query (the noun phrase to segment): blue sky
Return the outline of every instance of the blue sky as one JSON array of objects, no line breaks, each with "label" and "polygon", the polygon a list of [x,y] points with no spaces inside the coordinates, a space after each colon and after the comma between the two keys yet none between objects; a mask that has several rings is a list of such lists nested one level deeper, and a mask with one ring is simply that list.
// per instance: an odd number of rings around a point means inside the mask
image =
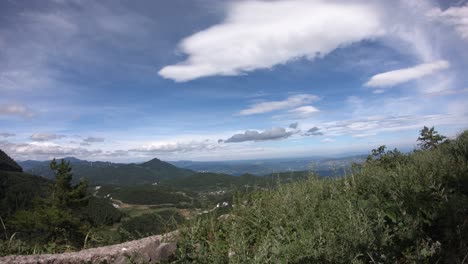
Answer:
[{"label": "blue sky", "polygon": [[366,152],[382,144],[407,150],[415,147],[418,132],[424,125],[433,126],[443,134],[453,137],[468,127],[468,75],[468,6],[467,1],[432,1],[428,0],[386,1],[335,0],[219,1],[212,0],[108,1],[55,0],[51,1],[0,1],[0,148],[18,160],[73,156],[84,159],[132,162],[158,157],[165,160],[220,160],[310,156],[328,156]]}]

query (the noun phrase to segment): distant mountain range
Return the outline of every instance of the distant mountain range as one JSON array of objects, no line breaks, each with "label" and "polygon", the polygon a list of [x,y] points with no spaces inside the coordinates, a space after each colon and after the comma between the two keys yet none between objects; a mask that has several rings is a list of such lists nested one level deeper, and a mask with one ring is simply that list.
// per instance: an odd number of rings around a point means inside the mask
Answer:
[{"label": "distant mountain range", "polygon": [[[128,164],[94,161],[88,161],[77,159],[72,157],[64,158],[72,164],[74,179],[77,181],[82,178],[87,178],[91,184],[119,184],[123,185],[142,184],[152,184],[168,178],[183,178],[194,174],[195,172],[187,169],[179,168],[173,165],[158,159],[154,159],[140,164]],[[53,176],[50,166],[50,161],[36,161],[28,160],[19,163],[23,168],[27,172],[47,178],[52,180]]]},{"label": "distant mountain range", "polygon": [[[255,176],[267,176],[276,173],[298,171],[313,171],[322,176],[341,175],[343,168],[347,168],[354,162],[360,163],[365,159],[364,155],[340,158],[310,158],[233,161],[200,162],[188,161],[165,162],[156,158],[146,162],[137,164],[133,163],[129,164],[82,160],[72,157],[65,158],[73,167],[74,180],[77,181],[81,178],[87,178],[91,184],[108,184],[123,185],[165,183],[178,187],[196,185],[194,182],[212,182],[216,181],[226,183],[239,182],[239,179],[230,179],[232,175],[237,176],[248,174]],[[27,173],[42,176],[48,179],[53,179],[53,174],[49,167],[50,161],[42,161],[27,160],[18,163]]]},{"label": "distant mountain range", "polygon": [[350,167],[351,163],[360,163],[366,160],[367,155],[356,155],[347,157],[335,158],[318,157],[304,158],[270,159],[264,160],[252,160],[230,161],[212,161],[208,162],[186,161],[170,161],[170,163],[178,167],[188,169],[199,172],[206,172],[221,173],[239,176],[247,173],[259,176],[278,172],[299,171],[313,171],[324,176],[323,174],[330,174],[332,171]]}]

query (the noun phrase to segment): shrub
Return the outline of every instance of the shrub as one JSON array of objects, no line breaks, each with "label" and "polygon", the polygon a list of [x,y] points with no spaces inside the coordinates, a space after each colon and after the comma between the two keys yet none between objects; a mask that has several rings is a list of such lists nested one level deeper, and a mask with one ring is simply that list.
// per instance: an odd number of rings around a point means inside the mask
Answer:
[{"label": "shrub", "polygon": [[157,213],[145,214],[131,218],[128,220],[123,222],[121,226],[121,231],[127,239],[136,239],[147,236],[160,234],[171,231],[176,229],[178,224],[184,221],[184,218],[178,212],[171,210],[165,210]]}]

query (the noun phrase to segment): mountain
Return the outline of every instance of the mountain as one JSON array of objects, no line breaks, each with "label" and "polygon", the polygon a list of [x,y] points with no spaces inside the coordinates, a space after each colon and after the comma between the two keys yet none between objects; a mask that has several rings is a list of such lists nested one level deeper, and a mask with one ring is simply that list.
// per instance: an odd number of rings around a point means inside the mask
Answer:
[{"label": "mountain", "polygon": [[[95,161],[89,161],[77,159],[72,157],[64,158],[71,163],[73,170],[74,180],[77,181],[82,178],[86,178],[92,184],[118,184],[122,185],[145,184],[152,184],[168,178],[179,178],[186,177],[195,173],[187,169],[182,169],[158,159],[153,159],[144,163],[138,164],[133,163],[129,164]],[[19,162],[24,166],[27,172],[47,178],[52,180],[53,174],[49,167],[50,161],[29,161]]]},{"label": "mountain", "polygon": [[167,162],[162,161],[156,158],[152,159],[152,160],[145,162],[139,165],[141,166],[148,169],[152,171],[157,171],[159,174],[160,179],[173,178],[173,175],[177,175],[183,177],[192,175],[195,173],[191,170],[187,169],[182,169],[171,164]]},{"label": "mountain", "polygon": [[7,155],[4,151],[0,150],[0,171],[20,172],[24,171],[23,170],[14,160]]}]

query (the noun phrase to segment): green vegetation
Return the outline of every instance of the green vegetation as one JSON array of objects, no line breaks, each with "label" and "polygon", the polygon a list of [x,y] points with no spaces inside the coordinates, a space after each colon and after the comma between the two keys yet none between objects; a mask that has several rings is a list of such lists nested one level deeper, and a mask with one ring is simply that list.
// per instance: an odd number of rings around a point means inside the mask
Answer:
[{"label": "green vegetation", "polygon": [[355,166],[347,176],[335,179],[310,176],[307,180],[278,186],[275,190],[258,191],[236,197],[234,207],[230,214],[224,217],[213,216],[194,219],[186,228],[181,229],[177,255],[177,263],[462,263],[466,263],[468,254],[468,170],[468,131],[451,140],[438,144],[443,138],[429,139],[430,144],[425,144],[427,139],[424,135],[429,133],[438,134],[432,129],[423,129],[420,138],[422,149],[405,155],[397,150],[385,152],[384,146],[374,150],[365,164]]},{"label": "green vegetation", "polygon": [[162,210],[161,212],[155,213],[144,214],[136,217],[131,218],[123,222],[120,229],[126,230],[128,238],[135,239],[158,234],[164,233],[175,230],[180,223],[184,222],[184,217],[180,215],[177,211],[171,210]]},{"label": "green vegetation", "polygon": [[[72,174],[70,164],[62,160],[58,165],[55,160],[50,164],[51,168],[55,174],[56,180],[51,188],[52,192],[52,196],[46,196],[38,192],[36,197],[30,197],[33,204],[25,204],[15,207],[10,216],[5,219],[5,224],[4,228],[6,241],[0,243],[1,254],[38,252],[49,251],[54,252],[67,250],[78,247],[82,242],[85,235],[85,230],[89,228],[89,224],[80,213],[80,209],[87,204],[86,182],[81,182],[75,186],[71,185]],[[11,193],[13,189],[13,185],[8,185],[6,190]],[[20,191],[28,188],[22,184]],[[36,188],[36,186],[30,186],[29,188]]]},{"label": "green vegetation", "polygon": [[34,204],[34,198],[39,197],[45,197],[52,190],[51,185],[51,181],[45,179],[41,177],[31,175],[26,173],[14,172],[0,171],[0,216],[4,219],[9,217],[15,212],[20,209],[31,209]]},{"label": "green vegetation", "polygon": [[59,164],[54,159],[49,166],[55,175],[55,181],[50,181],[46,179],[24,173],[0,171],[0,199],[2,234],[0,241],[0,255],[15,254],[26,254],[46,252],[53,253],[81,249],[89,231],[104,225],[110,225],[120,220],[121,214],[109,202],[90,197],[87,191],[87,184],[86,180],[72,186],[72,172],[70,164],[62,160]]},{"label": "green vegetation", "polygon": [[161,184],[169,187],[178,189],[202,192],[221,190],[228,190],[253,189],[261,187],[267,187],[281,183],[292,181],[295,181],[307,178],[309,172],[305,171],[300,171],[296,172],[290,172],[274,173],[260,177],[249,174],[245,174],[235,177],[226,174],[212,173],[207,172],[205,173],[198,173],[184,178],[170,179],[163,181]]},{"label": "green vegetation", "polygon": [[[83,177],[80,181],[74,181],[74,172],[69,161],[62,160],[58,162],[54,160],[49,164],[49,170],[53,175],[54,181],[25,173],[9,171],[0,171],[0,222],[1,226],[0,245],[0,256],[12,254],[55,253],[118,243],[172,230],[185,220],[175,207],[184,208],[198,206],[192,197],[197,194],[189,192],[180,192],[175,190],[148,185],[113,186],[88,187],[87,178]],[[163,162],[153,160],[150,165],[145,165],[145,170],[156,169],[160,166],[166,166]],[[5,155],[2,159],[12,164],[12,159]],[[166,173],[170,173],[174,166],[170,165]],[[122,205],[121,210],[117,209],[113,206]],[[130,204],[122,204],[119,200]]]},{"label": "green vegetation", "polygon": [[157,186],[144,185],[142,186],[103,186],[99,189],[98,194],[100,196],[104,196],[108,195],[114,199],[120,200],[125,203],[139,205],[149,205],[172,204],[172,205],[184,203],[191,203],[192,199],[184,194],[171,189],[166,188]]},{"label": "green vegetation", "polygon": [[86,208],[84,208],[84,212],[94,227],[95,226],[111,225],[118,222],[119,222],[123,215],[120,211],[115,209],[109,201],[105,199],[96,197],[90,197],[88,204]]}]

